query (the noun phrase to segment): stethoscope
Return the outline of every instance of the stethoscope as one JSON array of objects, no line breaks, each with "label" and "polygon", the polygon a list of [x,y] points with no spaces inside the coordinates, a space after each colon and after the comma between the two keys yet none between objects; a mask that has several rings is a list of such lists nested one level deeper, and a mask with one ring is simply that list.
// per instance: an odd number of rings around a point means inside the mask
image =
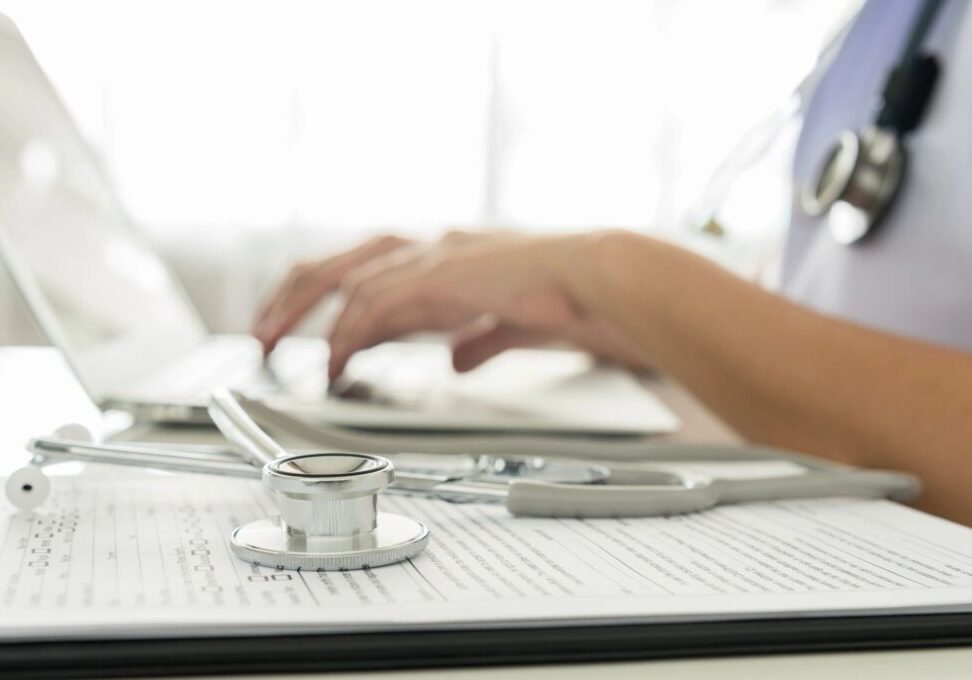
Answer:
[{"label": "stethoscope", "polygon": [[805,186],[800,198],[803,211],[811,217],[826,216],[829,229],[835,241],[847,245],[857,243],[876,230],[887,215],[902,185],[907,165],[905,137],[918,127],[930,101],[940,70],[937,58],[919,51],[943,0],[925,0],[913,23],[909,36],[899,59],[888,75],[882,91],[882,106],[873,124],[858,132],[846,130],[841,133],[816,174]]},{"label": "stethoscope", "polygon": [[[239,449],[236,454],[142,446],[92,443],[86,429],[68,425],[53,436],[36,438],[27,443],[33,462],[8,477],[5,495],[18,508],[31,511],[49,496],[51,482],[40,470],[45,465],[70,460],[115,464],[177,472],[203,473],[261,480],[279,508],[279,517],[262,518],[234,529],[229,540],[232,550],[242,560],[266,567],[303,570],[333,570],[375,567],[408,559],[423,551],[429,540],[429,528],[418,520],[377,510],[377,498],[385,490],[458,502],[503,503],[513,515],[540,517],[645,517],[702,511],[721,504],[803,498],[846,497],[909,499],[917,493],[920,483],[912,476],[899,473],[836,468],[795,453],[758,447],[668,446],[645,447],[643,459],[658,462],[769,460],[785,459],[800,463],[807,470],[785,477],[726,479],[677,474],[663,468],[630,470],[532,457],[480,456],[488,463],[469,474],[443,474],[428,470],[397,470],[390,459],[377,454],[337,452],[287,452],[257,424],[245,407],[256,403],[227,390],[214,392],[208,410],[219,430]],[[276,412],[262,404],[261,418]],[[291,422],[282,413],[276,426]],[[604,443],[609,456],[612,445]]]}]

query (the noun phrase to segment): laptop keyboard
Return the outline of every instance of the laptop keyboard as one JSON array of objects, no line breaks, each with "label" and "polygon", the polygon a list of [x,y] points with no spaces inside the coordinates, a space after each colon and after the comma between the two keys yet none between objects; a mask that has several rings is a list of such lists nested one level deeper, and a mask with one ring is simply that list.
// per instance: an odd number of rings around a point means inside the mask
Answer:
[{"label": "laptop keyboard", "polygon": [[277,349],[272,353],[267,364],[262,367],[262,377],[271,381],[266,387],[277,392],[283,391],[299,399],[310,400],[320,399],[327,394],[328,383],[327,376],[327,362],[328,354],[326,344],[320,340],[305,338],[288,338],[281,342]]},{"label": "laptop keyboard", "polygon": [[176,358],[154,375],[144,388],[149,394],[171,395],[201,403],[207,402],[213,389],[218,386],[231,386],[249,391],[256,390],[278,389],[271,373],[263,368],[258,349],[240,338],[215,336],[204,343]]},{"label": "laptop keyboard", "polygon": [[265,365],[256,342],[245,336],[213,336],[210,340],[167,365],[147,387],[153,395],[166,395],[205,404],[216,386],[230,386],[257,397],[284,394],[303,401],[316,401],[328,396],[411,410],[447,407],[468,400],[479,402],[496,400],[498,404],[514,400],[518,392],[543,389],[583,370],[587,362],[579,357],[553,355],[532,357],[529,363],[517,362],[510,382],[509,366],[504,375],[492,376],[489,365],[473,374],[457,375],[451,370],[451,352],[446,346],[393,343],[374,348],[353,357],[343,377],[328,390],[326,344],[318,340],[291,338],[281,343]]}]

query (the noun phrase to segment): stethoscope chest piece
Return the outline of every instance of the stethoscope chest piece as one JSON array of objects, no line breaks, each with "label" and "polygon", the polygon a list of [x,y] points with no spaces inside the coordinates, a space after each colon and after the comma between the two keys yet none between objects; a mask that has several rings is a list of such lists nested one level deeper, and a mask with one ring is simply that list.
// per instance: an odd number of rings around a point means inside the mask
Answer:
[{"label": "stethoscope chest piece", "polygon": [[803,188],[800,200],[803,211],[812,218],[824,216],[832,236],[839,244],[848,245],[860,242],[877,228],[888,214],[905,176],[907,156],[904,141],[907,135],[918,127],[931,99],[941,69],[936,57],[922,51],[923,42],[944,0],[924,0],[919,11],[915,12],[911,28],[898,59],[888,73],[880,96],[881,106],[871,125],[860,132],[843,131],[818,170]]},{"label": "stethoscope chest piece", "polygon": [[280,510],[280,517],[258,520],[237,528],[231,535],[231,548],[240,559],[266,567],[296,570],[339,570],[381,566],[405,560],[420,553],[428,542],[429,530],[422,522],[392,514],[377,512],[377,496],[395,478],[392,462],[378,456],[343,453],[310,453],[282,457],[267,464],[263,469],[263,484],[274,497]]},{"label": "stethoscope chest piece", "polygon": [[802,209],[812,217],[827,216],[827,225],[834,239],[839,243],[847,245],[861,241],[877,227],[887,213],[904,178],[906,157],[900,140],[894,132],[876,127],[868,127],[859,134],[851,131],[843,131],[819,171],[805,187],[801,197]]}]

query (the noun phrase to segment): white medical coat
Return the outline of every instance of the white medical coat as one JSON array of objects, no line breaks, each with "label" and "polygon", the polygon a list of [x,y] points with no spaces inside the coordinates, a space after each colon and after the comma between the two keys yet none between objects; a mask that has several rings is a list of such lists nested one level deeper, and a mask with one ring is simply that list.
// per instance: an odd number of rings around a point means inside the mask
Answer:
[{"label": "white medical coat", "polygon": [[783,263],[781,291],[787,297],[825,313],[887,331],[972,351],[972,16],[966,0],[946,0],[923,44],[941,60],[942,72],[922,125],[906,139],[909,155],[906,181],[886,221],[863,243],[843,247],[832,239],[824,218],[808,218],[798,206],[800,189],[818,170],[822,160],[842,129],[858,130],[874,120],[885,77],[896,61],[922,0],[872,0],[861,10],[808,102],[793,165],[794,200]]}]

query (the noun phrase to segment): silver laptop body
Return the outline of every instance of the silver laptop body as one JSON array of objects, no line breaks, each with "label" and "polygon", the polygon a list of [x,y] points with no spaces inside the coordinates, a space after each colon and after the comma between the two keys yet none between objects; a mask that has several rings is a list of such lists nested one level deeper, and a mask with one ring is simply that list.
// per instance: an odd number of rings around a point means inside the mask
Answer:
[{"label": "silver laptop body", "polygon": [[123,408],[146,420],[165,422],[207,421],[203,407],[213,387],[226,385],[240,388],[274,406],[314,421],[367,428],[644,434],[671,431],[679,425],[672,413],[625,371],[593,366],[583,354],[526,350],[510,352],[469,375],[457,376],[451,372],[448,348],[436,344],[391,343],[360,354],[348,368],[350,394],[361,398],[330,397],[326,380],[327,346],[320,340],[292,338],[284,342],[265,365],[257,342],[249,336],[211,335],[173,273],[153,247],[132,225],[99,159],[85,141],[13,23],[0,14],[0,256],[43,332],[64,354],[86,390],[101,408]]}]

